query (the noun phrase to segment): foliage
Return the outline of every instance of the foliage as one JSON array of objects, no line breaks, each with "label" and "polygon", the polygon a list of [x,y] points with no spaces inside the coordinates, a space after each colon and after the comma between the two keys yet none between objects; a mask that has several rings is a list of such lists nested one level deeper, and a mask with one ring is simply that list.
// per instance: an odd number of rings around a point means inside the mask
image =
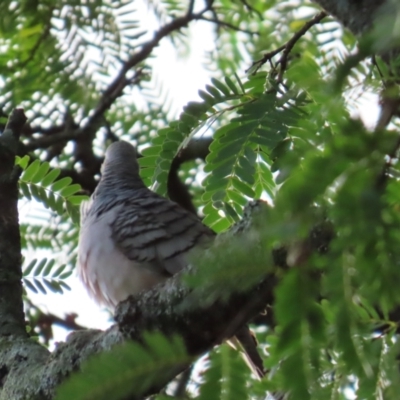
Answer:
[{"label": "foliage", "polygon": [[206,371],[203,377],[204,382],[201,384],[198,400],[238,399],[244,399],[248,398],[246,382],[249,378],[249,371],[239,354],[226,344],[224,344],[218,349],[213,351],[209,354]]},{"label": "foliage", "polygon": [[[139,144],[141,172],[144,182],[162,194],[167,194],[171,164],[188,149],[188,144],[212,139],[206,157],[196,154],[180,166],[180,175],[192,184],[190,189],[207,225],[220,234],[240,221],[250,200],[265,199],[273,205],[257,217],[255,229],[234,240],[223,239],[199,261],[200,272],[186,279],[194,289],[193,302],[207,290],[211,302],[217,297],[227,299],[232,291],[247,289],[267,273],[275,273],[280,282],[274,293],[274,324],[258,334],[261,348],[269,349],[264,361],[270,373],[262,382],[254,382],[235,353],[225,346],[211,352],[207,364],[201,366],[201,382],[187,386],[188,398],[265,399],[267,391],[287,394],[294,399],[397,398],[400,387],[398,325],[400,266],[400,183],[398,120],[375,129],[366,126],[355,114],[368,93],[377,95],[385,85],[394,99],[400,58],[370,57],[376,49],[394,49],[400,42],[394,23],[400,14],[396,1],[372,30],[359,40],[328,16],[290,42],[309,19],[322,10],[308,0],[279,1],[275,0],[194,2],[199,16],[168,32],[174,21],[190,16],[190,1],[158,0],[148,2],[150,17],[145,19],[144,3],[127,1],[4,1],[0,2],[0,74],[0,109],[5,116],[15,106],[22,104],[30,118],[30,125],[23,134],[21,155],[16,162],[23,170],[20,180],[21,201],[37,201],[50,210],[45,223],[32,215],[20,224],[24,252],[48,251],[48,256],[33,254],[34,261],[24,267],[24,282],[32,291],[62,291],[76,259],[78,206],[89,190],[88,175],[95,184],[103,153],[110,140],[123,139]],[[158,335],[150,337],[147,348],[134,343],[101,356],[86,366],[87,376],[73,378],[59,393],[60,398],[100,398],[112,392],[115,399],[129,395],[121,389],[143,391],[160,378],[160,366],[172,367],[187,360],[180,346]],[[212,35],[215,47],[206,53],[205,64],[210,81],[198,84],[198,96],[187,103],[179,116],[172,115],[170,106],[176,96],[174,87],[161,80],[156,49],[170,39],[178,56],[190,51],[191,29],[196,22]],[[308,254],[308,235],[322,219],[331,223],[336,233],[326,252]],[[286,245],[292,268],[274,267],[271,251]],[[153,374],[151,382],[144,379],[144,363]],[[54,252],[67,255],[61,266]],[[201,15],[204,4],[211,8]]]},{"label": "foliage", "polygon": [[23,281],[26,287],[36,293],[39,291],[45,294],[47,293],[46,288],[54,292],[63,293],[64,289],[70,290],[70,287],[63,281],[71,275],[72,271],[65,271],[66,267],[65,263],[53,271],[56,261],[55,259],[48,260],[45,258],[39,261],[35,259],[30,262],[23,271]]},{"label": "foliage", "polygon": [[97,399],[95,400],[119,399],[139,396],[151,387],[153,383],[163,378],[170,369],[179,369],[180,365],[190,361],[190,357],[186,355],[182,341],[177,338],[168,339],[159,334],[154,333],[145,335],[144,340],[145,347],[135,342],[125,343],[114,348],[109,352],[94,357],[85,364],[82,369],[82,375],[74,375],[60,387],[59,393],[56,397],[57,400],[67,400],[71,399],[82,400]]},{"label": "foliage", "polygon": [[66,211],[75,224],[79,223],[79,212],[77,206],[88,196],[78,195],[75,194],[81,190],[80,184],[72,184],[72,178],[66,177],[56,180],[60,174],[60,169],[50,169],[49,162],[40,162],[40,160],[35,160],[28,165],[29,161],[29,156],[16,159],[16,165],[20,166],[24,171],[19,182],[19,186],[23,196],[30,201],[33,197],[37,201],[41,202],[45,207],[50,209],[62,217]]},{"label": "foliage", "polygon": [[[78,206],[82,200],[88,197],[83,195],[76,195],[81,189],[80,184],[72,184],[72,178],[68,177],[57,179],[61,172],[59,168],[51,169],[49,162],[42,162],[37,159],[30,163],[29,155],[22,158],[17,158],[16,163],[23,171],[19,183],[21,194],[25,199],[30,200],[34,199],[58,215],[59,219],[65,218],[66,214],[72,223],[79,224],[79,213]],[[67,265],[58,263],[56,259],[43,258],[39,261],[34,258],[27,266],[23,266],[23,281],[26,288],[36,293],[40,292],[46,294],[48,290],[57,293],[63,293],[64,289],[70,290],[69,286],[65,281],[72,273],[71,269],[66,270]],[[29,225],[21,225],[21,231],[24,245],[28,248],[28,242],[33,249],[45,248],[57,248],[52,244],[55,242],[54,227],[50,229],[50,240],[43,240],[42,233],[47,229],[42,225]],[[69,237],[65,235],[61,238],[62,225],[58,224],[58,238],[62,240],[62,245],[58,246],[60,250],[65,250],[72,242],[75,249],[77,245],[77,235],[71,235],[72,228],[68,226]]]}]

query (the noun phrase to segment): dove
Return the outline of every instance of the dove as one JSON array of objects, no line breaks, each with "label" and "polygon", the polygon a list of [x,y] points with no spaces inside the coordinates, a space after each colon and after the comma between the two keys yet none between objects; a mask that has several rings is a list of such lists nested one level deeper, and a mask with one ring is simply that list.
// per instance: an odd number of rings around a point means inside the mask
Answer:
[{"label": "dove", "polygon": [[[113,310],[119,302],[152,288],[188,266],[188,257],[193,249],[210,246],[216,235],[210,228],[203,224],[197,216],[147,188],[139,175],[140,170],[135,147],[124,141],[119,141],[110,145],[106,151],[104,163],[101,168],[101,178],[91,198],[81,205],[81,226],[79,239],[77,273],[89,294],[99,305],[105,306]],[[251,367],[262,377],[262,360],[256,351],[254,339],[241,331],[242,338],[238,337],[246,352],[257,355],[249,356]],[[254,347],[247,351],[246,347]]]}]

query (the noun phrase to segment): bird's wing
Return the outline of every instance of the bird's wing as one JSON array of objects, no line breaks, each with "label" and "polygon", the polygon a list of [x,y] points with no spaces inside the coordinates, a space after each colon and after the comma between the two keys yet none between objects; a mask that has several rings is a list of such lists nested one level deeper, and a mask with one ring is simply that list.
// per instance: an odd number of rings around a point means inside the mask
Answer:
[{"label": "bird's wing", "polygon": [[111,225],[112,233],[112,238],[124,254],[130,259],[144,264],[165,273],[174,274],[179,271],[187,265],[187,255],[194,247],[211,241],[215,233],[207,227],[194,215],[188,212],[177,204],[146,190],[145,196],[127,200],[121,204],[116,214],[116,218]]},{"label": "bird's wing", "polygon": [[84,224],[85,220],[89,213],[92,206],[93,201],[91,197],[89,200],[85,200],[81,202],[80,207],[80,226],[82,226]]}]

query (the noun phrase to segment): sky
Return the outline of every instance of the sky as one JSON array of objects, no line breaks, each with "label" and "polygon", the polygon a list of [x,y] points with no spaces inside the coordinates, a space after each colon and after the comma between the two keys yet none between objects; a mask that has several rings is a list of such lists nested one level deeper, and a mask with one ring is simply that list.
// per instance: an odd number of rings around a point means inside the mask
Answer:
[{"label": "sky", "polygon": [[[199,100],[198,90],[204,88],[205,84],[209,83],[210,73],[202,66],[204,61],[204,51],[213,49],[214,43],[211,26],[203,22],[197,22],[189,29],[190,41],[190,54],[184,59],[178,59],[176,52],[169,40],[164,39],[159,47],[155,50],[154,65],[154,76],[164,83],[164,91],[171,93],[172,105],[171,109],[173,114],[177,115],[182,108],[187,102]],[[90,328],[105,329],[113,323],[109,312],[98,307],[88,296],[75,274],[66,281],[71,287],[71,291],[62,295],[51,293],[46,295],[29,293],[31,300],[45,311],[53,313],[62,317],[67,313],[74,312],[78,314],[77,323]],[[377,96],[367,95],[360,100],[358,109],[353,111],[353,115],[359,115],[367,126],[372,129],[378,117]],[[42,207],[38,202],[20,203],[21,221],[29,221],[30,216],[36,212],[38,207]],[[64,340],[69,332],[54,326],[55,342]],[[152,18],[149,10],[142,10],[141,18]],[[26,254],[26,258],[40,257],[40,254]]]}]

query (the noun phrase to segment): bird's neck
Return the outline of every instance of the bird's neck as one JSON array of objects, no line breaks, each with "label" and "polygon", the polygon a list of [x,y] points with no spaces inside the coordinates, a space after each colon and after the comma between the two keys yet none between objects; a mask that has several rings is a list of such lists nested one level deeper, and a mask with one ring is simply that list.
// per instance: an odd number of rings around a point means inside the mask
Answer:
[{"label": "bird's neck", "polygon": [[141,189],[147,189],[143,182],[137,173],[132,172],[132,170],[120,170],[117,174],[112,171],[108,171],[103,174],[99,183],[96,189],[96,195],[100,196],[111,193],[120,194],[127,192],[135,191]]}]

